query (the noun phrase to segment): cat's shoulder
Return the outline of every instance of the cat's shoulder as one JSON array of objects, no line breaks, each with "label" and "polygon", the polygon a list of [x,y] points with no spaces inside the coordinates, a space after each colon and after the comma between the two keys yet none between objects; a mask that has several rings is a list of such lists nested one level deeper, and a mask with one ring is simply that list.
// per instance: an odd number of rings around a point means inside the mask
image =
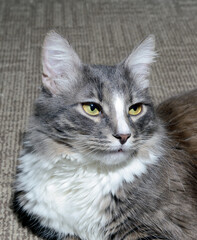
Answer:
[{"label": "cat's shoulder", "polygon": [[[197,89],[172,97],[166,100],[160,104],[156,109],[158,116],[162,119],[167,131],[168,135],[176,141],[177,145],[187,151],[191,155],[197,158],[197,101]],[[197,160],[196,163],[197,165]]]}]

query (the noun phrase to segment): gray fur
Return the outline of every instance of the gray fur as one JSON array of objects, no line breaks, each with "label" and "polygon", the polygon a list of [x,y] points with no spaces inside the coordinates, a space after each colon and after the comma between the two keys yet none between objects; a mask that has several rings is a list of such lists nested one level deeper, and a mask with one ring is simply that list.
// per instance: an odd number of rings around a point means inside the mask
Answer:
[{"label": "gray fur", "polygon": [[[88,155],[92,153],[103,154],[109,150],[109,145],[110,141],[107,136],[117,134],[117,123],[118,119],[114,116],[114,107],[112,101],[114,93],[122,94],[127,106],[130,106],[136,103],[142,103],[147,109],[146,113],[140,118],[133,122],[126,112],[125,117],[129,125],[133,139],[133,144],[130,150],[130,156],[137,155],[156,133],[159,133],[163,143],[164,152],[157,164],[149,166],[146,174],[136,178],[133,183],[124,183],[120,189],[114,194],[105,196],[106,200],[106,204],[103,208],[103,213],[109,221],[103,230],[104,234],[104,239],[109,240],[143,240],[148,239],[185,240],[195,240],[197,235],[196,225],[197,223],[197,193],[196,186],[197,182],[195,174],[197,169],[193,157],[182,150],[176,149],[174,141],[166,138],[161,121],[156,115],[147,87],[144,87],[142,82],[139,84],[137,77],[132,74],[132,68],[128,66],[128,61],[133,67],[133,63],[127,60],[114,66],[90,65],[82,64],[77,68],[78,74],[78,79],[71,83],[68,88],[64,87],[59,91],[53,91],[44,84],[40,96],[35,103],[34,114],[30,121],[29,128],[24,139],[23,155],[32,152],[41,152],[49,154],[55,154],[57,145],[69,149],[67,151],[82,152]],[[97,121],[94,118],[80,112],[81,104],[87,99],[94,99],[103,108],[101,120]],[[143,80],[147,80],[147,76],[143,74]],[[76,239],[73,237],[67,236],[66,239]],[[58,84],[58,76],[55,77],[56,84]],[[44,77],[49,77],[45,73]]]},{"label": "gray fur", "polygon": [[[37,139],[30,139],[37,144],[34,147],[38,145],[39,148],[44,149],[43,144],[46,144],[40,138],[39,133],[49,137],[56,141],[67,145],[77,151],[84,151],[88,153],[90,149],[95,152],[105,152],[108,148],[108,141],[105,134],[116,135],[116,122],[119,120],[114,117],[114,108],[111,100],[115,92],[120,93],[124,96],[125,100],[128,105],[138,102],[146,104],[148,110],[146,114],[136,122],[134,122],[129,118],[129,123],[132,129],[132,133],[134,140],[134,146],[131,152],[135,152],[138,148],[139,142],[152,137],[152,136],[157,129],[157,122],[152,104],[147,90],[143,90],[138,93],[135,92],[135,97],[132,93],[135,83],[133,79],[129,79],[127,72],[123,65],[113,66],[92,66],[84,65],[81,77],[78,84],[70,91],[54,96],[49,93],[43,88],[42,93],[35,104],[35,112],[31,123],[34,131],[29,134]],[[103,111],[103,116],[101,121],[95,123],[94,119],[79,113],[78,107],[84,99],[88,99],[91,98],[96,99],[104,109],[106,105],[109,110],[108,112]],[[79,142],[83,142],[86,141],[84,146],[80,145]],[[33,133],[38,131],[38,135]]]}]

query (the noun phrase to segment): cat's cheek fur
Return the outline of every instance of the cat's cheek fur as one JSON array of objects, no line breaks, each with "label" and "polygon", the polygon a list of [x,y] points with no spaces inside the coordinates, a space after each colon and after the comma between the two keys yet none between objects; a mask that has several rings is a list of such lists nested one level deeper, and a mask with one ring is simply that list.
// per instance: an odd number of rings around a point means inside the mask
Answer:
[{"label": "cat's cheek fur", "polygon": [[[42,226],[53,229],[60,234],[78,235],[82,239],[86,239],[90,240],[95,239],[99,240],[104,239],[102,229],[107,222],[106,216],[104,213],[106,206],[110,204],[107,200],[110,194],[115,194],[124,182],[134,182],[135,176],[139,176],[146,172],[146,165],[151,164],[156,162],[160,154],[151,150],[152,144],[151,144],[148,151],[140,153],[128,163],[118,168],[114,172],[114,168],[102,169],[98,171],[98,164],[91,168],[86,166],[82,167],[81,163],[75,161],[77,155],[66,155],[66,157],[58,156],[52,158],[30,153],[25,155],[20,159],[19,172],[16,185],[16,192],[23,191],[24,195],[20,197],[20,206],[27,212],[37,216]],[[152,143],[156,142],[158,137],[156,136],[152,139]],[[24,170],[20,172],[20,169]]]}]

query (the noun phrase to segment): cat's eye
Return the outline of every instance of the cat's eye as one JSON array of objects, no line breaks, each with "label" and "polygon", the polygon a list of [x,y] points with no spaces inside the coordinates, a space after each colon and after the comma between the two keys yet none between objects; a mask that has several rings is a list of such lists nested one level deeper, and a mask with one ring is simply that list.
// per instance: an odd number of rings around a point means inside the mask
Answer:
[{"label": "cat's eye", "polygon": [[100,105],[99,105],[95,103],[82,103],[82,106],[85,112],[90,115],[93,116],[95,116],[99,115],[100,111],[101,113],[101,109]]},{"label": "cat's eye", "polygon": [[131,116],[135,116],[139,115],[142,111],[142,104],[140,103],[138,104],[132,105],[129,109],[129,113]]}]

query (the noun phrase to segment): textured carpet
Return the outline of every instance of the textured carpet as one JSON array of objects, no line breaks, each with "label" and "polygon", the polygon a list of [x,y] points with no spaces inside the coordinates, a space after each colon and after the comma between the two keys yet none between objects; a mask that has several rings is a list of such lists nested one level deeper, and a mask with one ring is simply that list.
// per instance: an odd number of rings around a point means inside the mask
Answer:
[{"label": "textured carpet", "polygon": [[191,0],[116,0],[112,1],[106,0],[58,0],[54,1],[30,0],[0,0],[0,127],[0,240],[6,240],[10,239],[17,240],[24,239],[28,240],[38,239],[18,224],[9,207],[11,195],[11,186],[15,174],[18,154],[20,150],[20,138],[32,109],[32,105],[39,91],[41,71],[40,62],[41,47],[44,36],[48,30],[53,29],[66,36],[83,60],[88,63],[95,63],[112,64],[120,61],[128,55],[134,46],[151,33],[156,36],[157,49],[159,56],[152,69],[151,80],[151,93],[156,103],[172,95],[197,87],[197,0]]}]

